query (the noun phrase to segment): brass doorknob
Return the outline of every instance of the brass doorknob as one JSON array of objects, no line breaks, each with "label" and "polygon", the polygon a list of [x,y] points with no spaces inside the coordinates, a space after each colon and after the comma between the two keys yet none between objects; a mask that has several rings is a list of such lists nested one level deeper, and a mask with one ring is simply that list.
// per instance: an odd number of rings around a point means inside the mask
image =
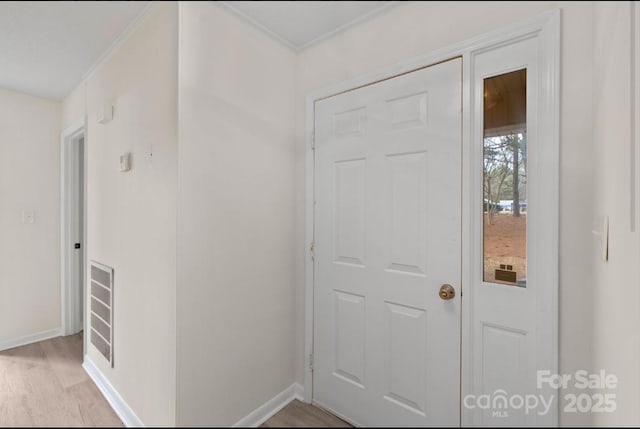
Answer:
[{"label": "brass doorknob", "polygon": [[444,284],[440,287],[439,294],[440,298],[444,300],[449,300],[455,297],[455,289],[449,284]]}]

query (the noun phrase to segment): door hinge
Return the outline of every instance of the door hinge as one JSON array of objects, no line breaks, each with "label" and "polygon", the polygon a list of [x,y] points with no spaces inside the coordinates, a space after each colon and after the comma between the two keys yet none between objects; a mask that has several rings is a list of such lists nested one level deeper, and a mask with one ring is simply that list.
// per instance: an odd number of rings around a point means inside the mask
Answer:
[{"label": "door hinge", "polygon": [[314,370],[314,356],[313,354],[309,354],[309,370],[313,372]]},{"label": "door hinge", "polygon": [[312,261],[315,261],[315,244],[313,241],[310,246],[310,253]]},{"label": "door hinge", "polygon": [[315,130],[313,130],[311,136],[311,149],[314,150],[315,150]]}]

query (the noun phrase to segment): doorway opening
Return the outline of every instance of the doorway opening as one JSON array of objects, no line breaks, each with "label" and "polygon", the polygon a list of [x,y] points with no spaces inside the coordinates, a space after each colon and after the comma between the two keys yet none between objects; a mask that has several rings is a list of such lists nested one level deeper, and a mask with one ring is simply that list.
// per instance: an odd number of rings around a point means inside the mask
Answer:
[{"label": "doorway opening", "polygon": [[86,226],[85,215],[85,131],[83,123],[66,129],[62,134],[61,143],[61,243],[61,313],[62,317],[61,330],[62,335],[72,335],[84,330],[85,263],[86,258],[85,247]]}]

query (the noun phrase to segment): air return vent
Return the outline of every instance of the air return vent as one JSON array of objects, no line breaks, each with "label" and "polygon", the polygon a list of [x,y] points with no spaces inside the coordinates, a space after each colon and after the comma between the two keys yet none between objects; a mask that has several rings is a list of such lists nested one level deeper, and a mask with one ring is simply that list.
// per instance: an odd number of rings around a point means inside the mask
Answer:
[{"label": "air return vent", "polygon": [[114,366],[113,355],[113,278],[114,270],[111,268],[91,260],[90,301],[90,343],[110,362],[112,367]]}]

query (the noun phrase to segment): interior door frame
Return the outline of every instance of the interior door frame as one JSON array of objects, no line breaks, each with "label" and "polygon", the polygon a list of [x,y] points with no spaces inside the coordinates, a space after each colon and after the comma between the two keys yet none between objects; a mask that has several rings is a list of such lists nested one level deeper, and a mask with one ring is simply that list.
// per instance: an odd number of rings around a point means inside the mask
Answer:
[{"label": "interior door frame", "polygon": [[[60,289],[61,307],[61,335],[70,335],[76,332],[84,326],[85,312],[83,312],[83,317],[78,317],[78,308],[75,303],[79,302],[79,289],[71,286],[74,267],[72,255],[74,242],[72,236],[71,213],[76,208],[73,203],[72,194],[78,185],[73,179],[71,173],[74,166],[71,160],[71,145],[80,138],[84,136],[84,154],[83,169],[84,173],[83,188],[83,237],[86,238],[86,135],[85,120],[74,123],[62,131],[61,135],[60,158],[60,175],[61,179],[60,190],[61,252]],[[82,239],[81,244],[81,251],[83,255],[83,261],[86,261],[86,240]],[[86,298],[86,276],[80,276],[81,287]]]},{"label": "interior door frame", "polygon": [[631,164],[631,193],[630,197],[631,205],[631,232],[640,232],[640,10],[640,6],[636,2],[630,2],[631,14],[631,85],[632,93],[631,112],[631,140],[630,144]]},{"label": "interior door frame", "polygon": [[[549,207],[548,216],[545,220],[545,230],[549,232],[544,239],[549,251],[547,259],[550,307],[546,314],[549,318],[545,331],[551,336],[551,355],[543,357],[545,369],[558,374],[558,297],[559,269],[558,264],[559,220],[560,52],[560,9],[551,9],[537,16],[516,24],[507,26],[373,73],[322,88],[307,95],[306,99],[305,160],[305,309],[305,345],[304,400],[310,403],[312,399],[313,383],[314,259],[313,261],[315,178],[314,143],[315,102],[319,100],[458,57],[462,58],[463,94],[462,99],[462,282],[460,289],[464,296],[461,308],[461,397],[476,391],[473,384],[473,321],[472,312],[474,275],[476,266],[482,263],[478,240],[482,233],[482,224],[474,220],[474,205],[483,197],[478,195],[473,184],[481,173],[482,152],[473,146],[473,91],[472,84],[474,55],[527,38],[537,37],[539,41],[540,90],[538,94],[540,141],[545,141],[545,158],[547,197],[556,204]],[[474,420],[471,410],[460,409],[461,426],[471,426]],[[558,409],[556,405],[545,418],[544,425],[558,426]]]}]

